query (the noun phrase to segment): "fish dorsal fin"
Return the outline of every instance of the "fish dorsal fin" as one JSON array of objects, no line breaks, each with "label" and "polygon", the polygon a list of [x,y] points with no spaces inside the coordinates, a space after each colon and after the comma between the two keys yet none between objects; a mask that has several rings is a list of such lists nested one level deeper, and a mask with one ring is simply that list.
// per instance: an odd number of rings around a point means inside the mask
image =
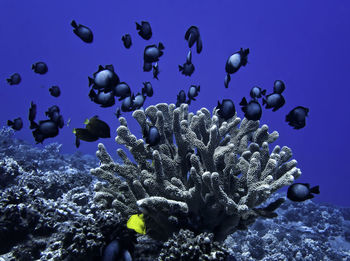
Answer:
[{"label": "fish dorsal fin", "polygon": [[244,106],[246,106],[248,104],[246,99],[247,98],[243,97],[240,103],[239,104],[239,105]]},{"label": "fish dorsal fin", "polygon": [[79,27],[78,26],[75,20],[72,20],[71,22],[71,26],[75,28]]},{"label": "fish dorsal fin", "polygon": [[104,67],[101,65],[99,65],[98,69],[98,73],[99,72],[104,70]]}]

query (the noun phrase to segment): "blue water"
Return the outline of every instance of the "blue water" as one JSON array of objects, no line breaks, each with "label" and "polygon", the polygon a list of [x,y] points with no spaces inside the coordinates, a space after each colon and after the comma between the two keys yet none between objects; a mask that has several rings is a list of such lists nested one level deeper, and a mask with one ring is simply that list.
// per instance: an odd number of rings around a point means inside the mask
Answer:
[{"label": "blue water", "polygon": [[[348,149],[350,145],[348,134],[350,110],[348,100],[349,94],[348,77],[350,65],[350,2],[344,1],[202,1],[97,1],[51,1],[1,0],[0,5],[0,89],[1,105],[0,124],[5,125],[7,120],[22,117],[25,126],[15,137],[35,143],[27,119],[30,102],[34,101],[38,107],[37,120],[46,119],[44,113],[51,105],[58,105],[66,121],[71,117],[71,124],[62,128],[58,137],[44,141],[44,145],[55,141],[63,144],[62,153],[75,153],[73,128],[83,127],[84,119],[97,115],[110,124],[112,138],[90,143],[82,142],[79,151],[91,154],[95,154],[98,142],[103,142],[111,153],[121,146],[114,142],[115,130],[119,125],[114,113],[120,102],[110,108],[101,108],[88,98],[88,79],[97,69],[99,65],[113,64],[121,80],[127,82],[135,93],[141,90],[143,81],[152,81],[155,96],[146,100],[145,107],[162,102],[175,103],[177,93],[182,89],[187,90],[191,84],[199,84],[202,88],[197,100],[190,105],[190,111],[196,111],[202,107],[213,108],[222,98],[230,98],[235,102],[240,118],[244,116],[238,105],[243,96],[248,97],[251,88],[256,84],[271,93],[275,79],[282,79],[286,85],[284,96],[287,102],[279,111],[264,110],[260,123],[268,125],[271,131],[277,130],[281,137],[274,143],[291,147],[303,175],[297,181],[320,186],[321,194],[316,197],[317,201],[349,206],[350,191],[349,186]],[[199,27],[203,42],[203,50],[200,55],[193,50],[192,60],[196,71],[190,78],[178,72],[178,65],[184,63],[189,49],[183,35],[192,24]],[[146,73],[142,70],[144,46],[161,42],[165,45],[165,49],[159,63],[160,70],[159,81],[152,79],[152,72]],[[233,75],[229,88],[224,89],[225,63],[227,58],[241,48],[250,48],[248,64]],[[290,110],[299,105],[311,109],[304,129],[294,131],[283,119]],[[73,33],[70,24],[72,19],[93,29],[94,39],[93,44],[86,44]],[[153,32],[152,38],[148,41],[142,39],[137,33],[135,23],[143,20],[150,22]],[[30,66],[37,61],[45,61],[50,69],[46,75],[35,74]],[[17,86],[9,86],[5,80],[15,71],[22,75],[22,83]],[[123,113],[132,131],[141,138],[136,121],[131,117],[131,113]],[[129,50],[124,48],[120,37],[127,33],[131,34],[133,45]],[[47,89],[53,85],[59,85],[62,93],[59,98],[52,97]]]}]

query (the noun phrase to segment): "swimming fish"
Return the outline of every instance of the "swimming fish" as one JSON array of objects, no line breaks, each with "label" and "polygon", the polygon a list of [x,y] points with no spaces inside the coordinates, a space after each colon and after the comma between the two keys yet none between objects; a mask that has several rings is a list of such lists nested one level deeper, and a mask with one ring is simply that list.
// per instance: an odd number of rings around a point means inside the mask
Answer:
[{"label": "swimming fish", "polygon": [[188,95],[189,101],[187,102],[190,102],[192,100],[196,100],[195,97],[197,97],[199,93],[200,89],[200,85],[196,86],[197,85],[191,85],[188,91],[187,97]]},{"label": "swimming fish", "polygon": [[265,97],[266,91],[267,90],[262,90],[259,86],[255,86],[251,89],[250,93],[250,97],[254,99],[261,98],[263,94]]},{"label": "swimming fish", "polygon": [[285,89],[285,85],[283,81],[279,80],[276,80],[274,83],[273,92],[275,93],[282,94],[282,93]]},{"label": "swimming fish", "polygon": [[133,100],[132,99],[133,109],[134,110],[140,109],[143,105],[145,101],[146,98],[147,97],[140,93],[137,93]]},{"label": "swimming fish", "polygon": [[80,24],[78,25],[75,20],[72,20],[71,25],[74,28],[73,31],[80,39],[87,43],[92,43],[93,41],[93,34],[90,28],[89,28],[85,26]]},{"label": "swimming fish", "polygon": [[319,186],[317,186],[310,188],[310,184],[306,183],[293,183],[288,189],[287,194],[287,198],[291,200],[296,202],[300,202],[305,201],[305,200],[314,198],[314,195],[312,194],[318,194],[320,193]]},{"label": "swimming fish", "polygon": [[143,21],[142,20],[141,25],[136,22],[136,28],[138,31],[138,33],[143,39],[148,40],[152,37],[152,30],[150,25],[149,22]]},{"label": "swimming fish", "polygon": [[112,91],[106,92],[99,90],[98,90],[97,94],[92,88],[89,93],[90,100],[96,103],[101,105],[101,107],[110,107],[114,105],[115,103],[114,92]]},{"label": "swimming fish", "polygon": [[119,101],[120,101],[127,97],[131,95],[131,90],[128,84],[124,82],[120,82],[113,88],[114,92],[114,95],[117,97],[119,97]]},{"label": "swimming fish", "polygon": [[188,42],[189,48],[191,48],[192,47],[195,42],[196,44],[196,50],[198,54],[202,51],[203,46],[200,34],[198,27],[194,26],[192,26],[186,31],[185,36],[185,40],[189,41]]},{"label": "swimming fish", "polygon": [[39,124],[33,122],[34,127],[35,125],[34,131],[32,131],[32,134],[34,138],[37,143],[41,143],[47,138],[51,138],[56,137],[59,133],[58,124],[55,122],[51,120],[45,120],[43,121],[39,121]]},{"label": "swimming fish", "polygon": [[124,34],[126,35],[122,36],[122,38],[121,38],[125,47],[125,48],[129,49],[130,48],[132,44],[132,40],[130,34]]},{"label": "swimming fish", "polygon": [[158,45],[149,45],[145,47],[144,52],[144,62],[147,63],[151,63],[159,61],[159,58],[163,55],[164,45],[160,42],[159,41]]},{"label": "swimming fish", "polygon": [[258,101],[254,100],[254,99],[252,100],[248,103],[245,97],[243,97],[243,98],[239,105],[243,106],[241,108],[244,113],[244,117],[248,119],[249,120],[254,120],[252,121],[260,120],[260,119],[262,115],[262,110],[261,106]]},{"label": "swimming fish", "polygon": [[49,89],[50,94],[54,97],[59,97],[61,93],[60,88],[57,86],[53,86],[50,88]]},{"label": "swimming fish", "polygon": [[153,78],[157,79],[158,81],[159,79],[158,80],[159,71],[159,67],[157,62],[153,67]]},{"label": "swimming fish", "polygon": [[17,131],[21,130],[23,126],[23,122],[21,118],[22,117],[19,117],[13,120],[14,121],[9,120],[7,121],[7,125],[11,127],[13,129]]},{"label": "swimming fish", "polygon": [[9,84],[12,85],[17,85],[21,82],[21,78],[20,74],[16,73],[12,74],[9,78],[6,79]]},{"label": "swimming fish", "polygon": [[150,126],[152,127],[145,128],[143,132],[143,135],[146,143],[150,146],[155,146],[159,144],[160,140],[160,134],[158,128],[155,126]]},{"label": "swimming fish", "polygon": [[223,99],[221,105],[219,101],[218,100],[218,104],[216,108],[218,109],[217,114],[226,121],[234,116],[236,112],[234,103],[233,102],[231,99]]},{"label": "swimming fish", "polygon": [[134,214],[136,215],[132,215],[127,222],[127,228],[131,229],[135,231],[140,234],[146,234],[146,228],[144,218],[144,214]]},{"label": "swimming fish", "polygon": [[107,92],[112,90],[119,82],[120,81],[118,75],[115,73],[113,65],[107,65],[104,67],[101,65],[99,65],[98,71],[93,74],[93,78],[89,77],[88,78],[89,82],[89,86],[92,86],[93,89],[102,90]]},{"label": "swimming fish", "polygon": [[143,82],[143,86],[144,85],[142,89],[142,95],[146,94],[148,97],[152,97],[153,95],[153,88],[151,83],[149,82]]},{"label": "swimming fish", "polygon": [[300,129],[306,126],[306,118],[308,115],[309,109],[302,106],[297,106],[286,115],[286,122],[295,129]]},{"label": "swimming fish", "polygon": [[227,88],[231,78],[231,77],[227,75],[232,74],[236,72],[240,69],[241,66],[246,66],[247,62],[247,57],[249,53],[249,48],[245,49],[242,49],[241,47],[240,51],[236,52],[230,56],[226,62],[225,69],[225,70],[227,74],[224,81],[225,85],[226,89]]},{"label": "swimming fish", "polygon": [[110,129],[109,125],[105,122],[99,119],[97,115],[89,119],[86,119],[84,123],[85,125],[86,123],[86,128],[89,132],[91,134],[99,138],[110,138]]},{"label": "swimming fish", "polygon": [[117,111],[114,113],[118,119],[121,115],[120,107],[119,107],[115,110]]},{"label": "swimming fish", "polygon": [[32,69],[33,69],[35,73],[40,74],[46,74],[48,72],[48,68],[46,64],[47,63],[42,62],[39,62],[32,64]]},{"label": "swimming fish", "polygon": [[183,74],[187,76],[191,76],[195,69],[194,65],[193,65],[191,60],[192,58],[191,50],[190,50],[187,56],[186,61],[182,66],[180,64],[179,67],[179,71]]},{"label": "swimming fish", "polygon": [[133,106],[134,94],[130,95],[129,96],[124,98],[121,105],[121,110],[124,112],[129,112],[133,110]]},{"label": "swimming fish", "polygon": [[276,111],[280,108],[285,104],[285,100],[283,96],[281,94],[277,93],[273,93],[268,95],[267,94],[266,98],[263,98],[263,105],[265,105],[265,108],[268,109],[273,108],[272,111]]},{"label": "swimming fish", "polygon": [[28,118],[31,124],[30,127],[30,129],[34,129],[34,127],[33,123],[36,117],[37,109],[37,105],[32,101],[29,109],[29,113]]},{"label": "swimming fish", "polygon": [[186,103],[186,94],[184,90],[180,90],[180,91],[177,96],[176,107],[179,107],[182,103]]}]

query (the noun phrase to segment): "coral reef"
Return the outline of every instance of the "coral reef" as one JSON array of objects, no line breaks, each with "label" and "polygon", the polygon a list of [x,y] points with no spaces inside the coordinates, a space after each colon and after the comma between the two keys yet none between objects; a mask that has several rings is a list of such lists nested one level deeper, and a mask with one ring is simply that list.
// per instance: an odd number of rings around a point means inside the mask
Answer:
[{"label": "coral reef", "polygon": [[291,160],[292,152],[288,147],[275,146],[270,155],[269,145],[279,137],[277,132],[268,133],[268,128],[265,124],[259,128],[259,121],[242,120],[236,115],[227,121],[220,118],[215,107],[211,116],[207,109],[203,108],[195,114],[188,112],[188,104],[182,104],[178,109],[172,104],[161,103],[143,110],[136,110],[133,115],[143,131],[151,126],[157,126],[161,136],[160,144],[152,147],[144,143],[143,139],[138,139],[129,131],[125,117],[119,117],[121,125],[117,130],[116,142],[125,146],[133,156],[135,163],[130,160],[122,149],[116,150],[124,164],[115,163],[103,145],[99,143],[96,155],[100,160],[100,167],[90,170],[92,174],[108,182],[108,184],[97,183],[95,187],[95,200],[103,209],[114,208],[125,217],[142,211],[145,215],[147,234],[155,239],[166,240],[174,233],[182,229],[188,229],[196,233],[209,232],[214,234],[214,240],[223,241],[230,234],[238,230],[245,229],[259,217],[272,218],[277,216],[274,211],[283,203],[284,199],[278,199],[264,208],[257,208],[275,192],[284,186],[292,184],[295,178],[300,177],[301,171],[296,167],[297,161]]}]

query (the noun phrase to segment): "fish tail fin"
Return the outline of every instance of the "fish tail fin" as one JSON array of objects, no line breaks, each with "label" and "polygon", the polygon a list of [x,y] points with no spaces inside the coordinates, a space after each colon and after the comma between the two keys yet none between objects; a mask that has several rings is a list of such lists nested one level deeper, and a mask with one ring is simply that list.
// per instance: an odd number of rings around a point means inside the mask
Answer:
[{"label": "fish tail fin", "polygon": [[8,83],[11,83],[12,82],[11,78],[8,78],[6,79]]},{"label": "fish tail fin", "polygon": [[266,99],[263,99],[263,105],[267,104],[267,103]]},{"label": "fish tail fin", "polygon": [[14,124],[14,122],[10,120],[8,120],[7,123],[8,126],[13,126]]},{"label": "fish tail fin", "polygon": [[136,22],[136,29],[139,30],[143,27],[142,26]]},{"label": "fish tail fin", "polygon": [[78,26],[75,20],[72,20],[71,22],[71,26],[75,28],[79,27]]},{"label": "fish tail fin", "polygon": [[184,67],[183,69],[183,66],[179,65],[178,68],[179,66],[179,71],[183,71]]},{"label": "fish tail fin", "polygon": [[163,44],[161,43],[163,42],[159,42],[158,47],[159,50],[164,50],[165,48]]},{"label": "fish tail fin", "polygon": [[244,106],[246,106],[248,104],[246,99],[247,98],[243,97],[240,103],[239,104],[239,105]]},{"label": "fish tail fin", "polygon": [[32,64],[32,69],[35,69],[35,64]]},{"label": "fish tail fin", "polygon": [[264,95],[265,97],[266,93],[266,89],[265,88],[262,92],[261,90],[262,95]]},{"label": "fish tail fin", "polygon": [[94,83],[94,79],[93,79],[90,77],[88,77],[89,82],[89,86],[93,85]]},{"label": "fish tail fin", "polygon": [[198,85],[197,90],[199,93],[200,89],[200,85]]},{"label": "fish tail fin", "polygon": [[317,194],[321,193],[320,192],[318,184],[317,186],[311,188],[310,191],[312,193]]}]

